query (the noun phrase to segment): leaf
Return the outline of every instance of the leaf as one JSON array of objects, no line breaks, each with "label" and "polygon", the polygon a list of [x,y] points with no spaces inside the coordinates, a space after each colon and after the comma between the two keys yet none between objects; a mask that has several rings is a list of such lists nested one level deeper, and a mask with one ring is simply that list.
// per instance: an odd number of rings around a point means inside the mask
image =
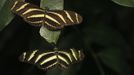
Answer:
[{"label": "leaf", "polygon": [[123,70],[126,64],[124,58],[123,57],[123,53],[121,49],[116,47],[113,47],[106,49],[101,52],[97,54],[98,56],[105,65],[106,63],[106,65],[114,70],[119,73],[123,72]]},{"label": "leaf", "polygon": [[[47,29],[43,26],[42,26],[40,30],[40,34],[44,39],[45,37],[46,41],[48,41],[50,43],[55,43],[56,44],[58,39],[61,32],[62,31],[51,31]],[[41,0],[40,7],[46,9],[47,8],[55,10],[62,10],[64,6],[63,7],[64,1],[65,0]]]},{"label": "leaf", "polygon": [[[85,28],[85,30],[84,30],[86,35],[85,36],[84,41],[85,39],[85,44],[87,48],[91,48],[91,44],[96,43],[94,44],[98,44],[96,45],[100,47],[101,48],[97,48],[99,52],[100,53],[96,54],[101,59],[104,64],[117,72],[122,72],[122,70],[125,65],[124,66],[125,60],[122,59],[124,58],[122,52],[123,54],[123,49],[126,49],[127,47],[127,45],[124,39],[120,33],[114,29],[108,26],[104,25],[99,25],[95,26],[94,24],[94,26],[89,28]],[[103,50],[104,49],[106,50]]]},{"label": "leaf", "polygon": [[14,1],[12,0],[0,0],[0,15],[1,13],[0,20],[0,31],[4,28],[11,22],[14,17],[14,16],[10,10],[12,2]]},{"label": "leaf", "polygon": [[48,70],[46,74],[47,75],[61,75],[61,71],[60,70],[55,68],[56,69]]},{"label": "leaf", "polygon": [[55,45],[57,41],[61,32],[62,31],[51,31],[46,28],[43,26],[40,28],[40,35],[44,38],[50,43],[55,43]]},{"label": "leaf", "polygon": [[47,8],[51,10],[63,10],[64,4],[64,0],[41,0],[41,2],[40,7],[43,8]]},{"label": "leaf", "polygon": [[0,0],[0,10],[2,8],[7,0]]},{"label": "leaf", "polygon": [[134,0],[111,0],[114,2],[118,4],[123,6],[134,7]]},{"label": "leaf", "polygon": [[93,42],[105,47],[112,46],[114,46],[123,47],[121,46],[125,47],[126,43],[124,39],[121,34],[117,31],[110,27],[101,25],[102,26],[95,26],[94,24],[94,27],[91,27],[84,30],[86,35],[84,40],[85,40],[86,45],[92,44],[90,43]]}]

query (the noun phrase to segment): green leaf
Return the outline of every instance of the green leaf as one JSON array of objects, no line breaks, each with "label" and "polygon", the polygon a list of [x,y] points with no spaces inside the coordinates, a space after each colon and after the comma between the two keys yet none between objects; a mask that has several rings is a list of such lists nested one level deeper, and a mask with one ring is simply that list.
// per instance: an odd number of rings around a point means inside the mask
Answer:
[{"label": "green leaf", "polygon": [[56,69],[48,70],[46,74],[47,75],[61,75],[61,71],[59,69],[55,68]]},{"label": "green leaf", "polygon": [[[96,43],[94,44],[98,44],[96,45],[102,48],[97,48],[100,50],[97,50],[101,53],[95,55],[98,55],[99,59],[100,57],[101,59],[105,65],[109,67],[117,72],[122,72],[123,67],[125,67],[124,62],[125,64],[125,60],[122,59],[124,58],[122,53],[124,53],[123,50],[124,49],[128,48],[127,47],[127,45],[124,39],[120,33],[111,27],[106,25],[95,25],[92,27],[88,28],[88,27],[84,29],[85,33],[84,40],[85,40],[85,44],[87,48],[91,48],[91,44]],[[101,49],[103,48],[106,50]]]},{"label": "green leaf", "polygon": [[89,29],[88,26],[86,30],[86,28],[84,29],[85,33],[85,35],[86,35],[84,39],[87,46],[88,46],[93,42],[105,47],[112,46],[114,46],[123,47],[121,46],[125,47],[126,45],[126,43],[124,39],[120,33],[114,29],[110,27],[101,25],[100,27],[99,25],[97,26],[94,25],[94,27],[90,27]]},{"label": "green leaf", "polygon": [[61,32],[62,31],[51,31],[46,28],[43,26],[40,28],[40,35],[44,38],[50,43],[55,43],[55,45],[57,41]]},{"label": "green leaf", "polygon": [[40,7],[45,9],[46,8],[50,9],[51,10],[63,10],[64,6],[64,0],[41,0],[41,2]]},{"label": "green leaf", "polygon": [[7,0],[0,0],[0,9],[3,7]]},{"label": "green leaf", "polygon": [[123,6],[134,7],[134,0],[111,0],[114,2],[118,4]]},{"label": "green leaf", "polygon": [[0,0],[0,15],[1,13],[0,20],[0,31],[4,28],[11,22],[14,17],[14,16],[10,10],[12,2],[14,1],[12,0]]},{"label": "green leaf", "polygon": [[111,47],[111,48],[106,49],[101,52],[97,54],[98,56],[105,65],[106,63],[106,65],[114,70],[119,73],[123,72],[123,70],[126,64],[123,56],[123,52],[121,51],[124,51],[119,48],[115,47]]},{"label": "green leaf", "polygon": [[[47,29],[43,26],[42,26],[40,30],[40,34],[44,39],[45,37],[46,41],[48,41],[50,43],[55,43],[56,44],[58,39],[61,32],[62,31],[51,31]],[[58,10],[62,10],[64,6],[63,7],[64,1],[65,0],[41,0],[40,7],[44,9],[49,8],[47,9]]]}]

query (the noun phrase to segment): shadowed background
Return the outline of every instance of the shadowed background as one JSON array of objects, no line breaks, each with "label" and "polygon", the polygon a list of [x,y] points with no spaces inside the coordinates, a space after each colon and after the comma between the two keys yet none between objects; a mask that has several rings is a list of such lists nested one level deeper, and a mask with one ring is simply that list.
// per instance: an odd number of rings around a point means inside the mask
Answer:
[{"label": "shadowed background", "polygon": [[[58,47],[61,48],[67,49],[68,48],[73,48],[82,49],[84,52],[86,56],[79,69],[76,73],[76,75],[102,75],[102,72],[105,72],[105,75],[132,75],[133,71],[134,61],[133,62],[134,57],[133,53],[134,41],[134,8],[124,7],[116,4],[109,0],[65,0],[65,9],[70,10],[76,11],[82,15],[84,19],[83,23],[77,26],[66,27],[64,30],[63,28],[60,38],[58,42]],[[24,63],[18,62],[18,58],[21,53],[30,49],[53,49],[53,46],[45,41],[44,39],[40,37],[39,32],[39,28],[34,27],[29,25],[20,18],[21,17],[16,16],[12,22],[2,31],[0,33],[0,69],[1,75],[17,74],[18,75],[45,75],[45,72],[31,65]],[[39,5],[39,0],[27,0],[30,2]]]}]

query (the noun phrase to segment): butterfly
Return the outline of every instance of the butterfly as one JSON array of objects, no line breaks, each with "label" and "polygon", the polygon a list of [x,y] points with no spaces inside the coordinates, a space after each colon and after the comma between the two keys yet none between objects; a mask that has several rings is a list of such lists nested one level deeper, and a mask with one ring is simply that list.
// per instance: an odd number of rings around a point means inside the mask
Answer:
[{"label": "butterfly", "polygon": [[51,10],[43,9],[33,4],[28,3],[23,1],[15,1],[11,8],[11,11],[16,14],[20,16],[24,19],[24,21],[30,24],[30,25],[37,26],[42,26],[42,25],[51,30],[58,30],[64,28],[65,26],[69,26],[79,24],[81,23],[83,19],[82,16],[77,13],[73,11],[61,10]]},{"label": "butterfly", "polygon": [[62,69],[66,69],[72,64],[82,61],[84,58],[84,53],[80,50],[72,49],[68,49],[70,50],[47,50],[43,51],[39,50],[33,50],[22,53],[22,55],[20,55],[19,60],[22,62],[33,64],[37,66],[39,68],[45,71],[48,70],[56,68]]}]

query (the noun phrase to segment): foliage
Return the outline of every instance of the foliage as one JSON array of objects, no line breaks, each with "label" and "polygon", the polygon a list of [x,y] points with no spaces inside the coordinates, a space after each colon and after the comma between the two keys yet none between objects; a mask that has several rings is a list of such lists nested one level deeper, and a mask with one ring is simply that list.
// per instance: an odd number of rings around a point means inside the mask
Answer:
[{"label": "foliage", "polygon": [[[4,35],[0,37],[0,42],[2,42],[1,44],[0,44],[1,57],[6,58],[1,60],[2,61],[1,66],[5,65],[3,66],[9,67],[5,69],[2,67],[3,70],[7,71],[11,71],[8,73],[16,73],[16,69],[18,75],[37,75],[36,74],[44,75],[44,72],[41,71],[41,72],[34,68],[30,66],[30,68],[25,70],[26,66],[28,65],[24,66],[16,59],[15,60],[14,58],[15,64],[14,63],[10,63],[9,64],[7,60],[4,59],[14,59],[9,56],[13,55],[13,56],[17,58],[22,49],[29,49],[29,46],[26,46],[26,42],[29,45],[28,41],[31,41],[30,45],[34,48],[37,48],[41,46],[45,46],[46,49],[46,47],[51,45],[51,43],[55,43],[58,47],[63,48],[73,48],[71,47],[83,49],[85,53],[85,59],[81,64],[77,64],[77,65],[72,67],[65,71],[53,70],[46,73],[48,75],[84,75],[87,73],[93,75],[122,75],[124,72],[125,74],[124,69],[127,68],[127,64],[125,59],[126,55],[127,48],[129,44],[126,42],[130,42],[127,40],[129,39],[124,37],[124,34],[129,32],[127,28],[129,28],[125,25],[123,21],[119,22],[120,21],[120,17],[123,18],[125,17],[121,16],[122,12],[123,13],[124,12],[120,11],[124,9],[125,13],[126,17],[127,15],[131,16],[132,14],[130,15],[125,12],[130,12],[130,11],[125,10],[125,8],[123,7],[118,8],[118,6],[113,7],[111,1],[107,2],[104,1],[106,0],[84,0],[86,1],[78,0],[68,0],[64,3],[63,4],[64,0],[41,0],[40,5],[41,8],[45,9],[45,8],[62,10],[65,3],[65,5],[66,9],[75,10],[79,13],[84,16],[84,21],[81,25],[73,27],[68,27],[64,29],[63,28],[63,32],[59,31],[51,31],[47,29],[42,26],[41,28],[35,28],[21,21],[20,28],[15,30],[13,29],[5,29],[5,31],[1,31],[1,35],[4,34]],[[12,20],[14,17],[10,10],[10,4],[13,0],[0,0],[0,14],[2,14],[0,18],[0,30],[2,30],[8,25],[14,25],[18,26],[19,24],[15,22],[19,20]],[[132,0],[111,0],[116,3],[124,6],[133,7],[134,5],[134,1]],[[46,41],[42,40],[41,41],[40,34]],[[127,24],[131,22],[133,25],[133,21],[129,21],[128,23],[126,20],[125,24],[126,22]],[[119,30],[124,26],[124,31]],[[2,40],[5,39],[4,46],[2,45],[3,43]],[[15,71],[11,69],[13,68],[11,67],[15,67]],[[32,33],[36,31],[36,32],[38,34]],[[12,37],[12,39],[8,39],[10,38],[8,36]],[[21,73],[24,71],[26,72],[23,74]],[[116,13],[119,11],[121,14]],[[121,27],[118,28],[119,24]],[[130,29],[132,27],[134,26],[130,26]],[[12,24],[9,23],[12,21]],[[8,37],[7,39],[4,37]],[[35,45],[31,45],[31,43],[33,44]],[[18,48],[20,49],[18,52]],[[38,0],[36,0],[37,3]],[[22,72],[20,72],[21,69]],[[115,23],[118,22],[120,23]],[[27,25],[22,25],[25,24]],[[29,33],[26,32],[28,31]],[[38,33],[39,30],[39,35]],[[30,38],[33,37],[35,38]],[[3,54],[5,53],[6,55]],[[17,67],[16,65],[17,62]],[[4,72],[7,73],[9,72]]]},{"label": "foliage", "polygon": [[0,0],[0,12],[2,15],[0,17],[0,31],[4,28],[11,22],[14,17],[15,16],[11,13],[10,8],[13,0],[12,1],[10,0]]},{"label": "foliage", "polygon": [[123,6],[134,7],[134,0],[111,0],[114,2],[118,4]]}]

